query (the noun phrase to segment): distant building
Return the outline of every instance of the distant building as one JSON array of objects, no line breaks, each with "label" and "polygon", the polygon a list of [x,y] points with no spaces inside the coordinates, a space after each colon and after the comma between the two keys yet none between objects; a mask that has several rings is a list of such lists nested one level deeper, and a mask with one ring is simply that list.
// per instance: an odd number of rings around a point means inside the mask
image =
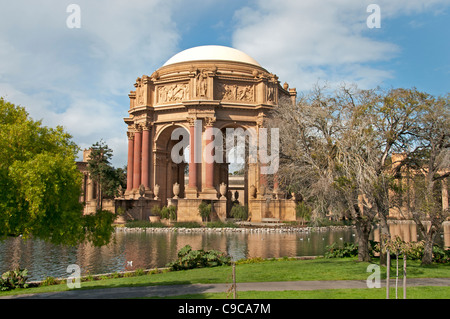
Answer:
[{"label": "distant building", "polygon": [[[97,188],[97,184],[90,177],[88,170],[88,161],[91,150],[89,149],[83,151],[83,161],[76,162],[77,167],[79,171],[83,174],[82,189],[80,198],[80,202],[84,204],[84,214],[92,214],[96,212],[97,202],[97,194],[96,190]],[[114,199],[103,199],[103,209],[113,212],[115,211]]]}]

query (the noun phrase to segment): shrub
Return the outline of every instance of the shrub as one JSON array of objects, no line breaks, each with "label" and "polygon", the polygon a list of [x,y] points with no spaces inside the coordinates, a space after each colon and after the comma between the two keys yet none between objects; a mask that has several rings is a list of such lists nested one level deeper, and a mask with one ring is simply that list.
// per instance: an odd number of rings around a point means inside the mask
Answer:
[{"label": "shrub", "polygon": [[47,277],[42,281],[40,285],[42,286],[46,286],[55,285],[59,283],[59,281],[53,277],[49,276]]},{"label": "shrub", "polygon": [[231,262],[231,258],[225,254],[219,251],[213,250],[206,251],[204,250],[192,250],[192,247],[189,245],[185,245],[178,253],[178,259],[175,261],[168,264],[167,265],[172,271],[207,267],[212,267],[224,265],[229,265]]},{"label": "shrub", "polygon": [[174,229],[175,228],[198,228],[202,227],[199,223],[195,222],[177,222],[173,224]]},{"label": "shrub", "polygon": [[352,243],[344,243],[343,248],[337,247],[337,243],[336,242],[326,247],[327,250],[324,255],[325,258],[338,258],[349,257],[353,257],[358,255],[358,246]]},{"label": "shrub", "polygon": [[198,208],[199,212],[199,214],[202,218],[202,221],[207,221],[211,213],[212,208],[211,204],[206,204],[206,202],[201,202],[201,203]]},{"label": "shrub", "polygon": [[305,221],[307,222],[311,220],[312,210],[309,206],[305,205],[304,202],[300,202],[296,207],[296,217],[302,219],[302,225]]},{"label": "shrub", "polygon": [[164,206],[161,210],[160,214],[161,218],[165,219],[176,220],[177,218],[177,213],[176,215],[177,209],[177,207],[175,206],[168,206],[170,207]]},{"label": "shrub", "polygon": [[433,261],[439,263],[449,263],[450,261],[450,249],[443,250],[443,249],[438,246],[433,246]]},{"label": "shrub", "polygon": [[3,273],[0,279],[0,291],[4,291],[11,290],[17,288],[26,288],[29,286],[26,282],[28,278],[27,273],[27,269],[21,269],[17,268],[17,269]]},{"label": "shrub", "polygon": [[154,216],[162,216],[162,211],[159,206],[156,205],[152,207],[151,211],[151,215]]},{"label": "shrub", "polygon": [[232,208],[230,212],[230,215],[231,217],[243,220],[247,220],[248,216],[248,210],[246,206],[243,206],[237,203],[235,203]]}]

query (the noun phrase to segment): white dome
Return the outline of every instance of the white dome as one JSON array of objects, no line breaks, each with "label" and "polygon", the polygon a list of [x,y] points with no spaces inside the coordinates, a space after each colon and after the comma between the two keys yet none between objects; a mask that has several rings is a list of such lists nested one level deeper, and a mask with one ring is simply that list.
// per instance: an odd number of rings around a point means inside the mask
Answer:
[{"label": "white dome", "polygon": [[261,67],[261,65],[255,60],[245,53],[236,49],[228,47],[215,45],[209,45],[205,46],[200,46],[191,48],[180,52],[175,55],[166,62],[163,66],[182,62],[195,61],[213,60],[230,61],[246,63],[254,65]]}]

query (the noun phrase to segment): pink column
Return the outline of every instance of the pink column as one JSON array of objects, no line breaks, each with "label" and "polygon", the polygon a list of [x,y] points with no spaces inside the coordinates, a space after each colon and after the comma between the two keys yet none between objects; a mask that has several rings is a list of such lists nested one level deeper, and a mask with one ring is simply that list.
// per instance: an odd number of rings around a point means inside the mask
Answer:
[{"label": "pink column", "polygon": [[149,161],[150,157],[149,153],[150,135],[150,127],[148,126],[144,126],[142,134],[142,162],[141,179],[141,183],[146,187],[144,188],[149,188]]},{"label": "pink column", "polygon": [[[205,161],[205,187],[208,188],[213,188],[214,172],[214,161],[210,159],[207,161]],[[210,138],[206,140],[206,146],[213,142],[214,143],[212,133]],[[211,129],[213,125],[207,125],[206,130]],[[207,156],[213,156],[213,154],[204,154]]]},{"label": "pink column", "polygon": [[273,177],[273,183],[274,187],[273,185],[274,190],[278,190],[279,186],[279,180],[278,175],[276,172]]},{"label": "pink column", "polygon": [[190,133],[190,148],[189,169],[189,180],[188,187],[191,188],[197,188],[197,163],[195,163],[195,133],[195,127],[193,123],[191,124],[189,129]]},{"label": "pink column", "polygon": [[141,183],[141,160],[142,138],[142,131],[138,130],[135,132],[134,143],[134,158],[133,181],[133,189],[138,189]]},{"label": "pink column", "polygon": [[127,132],[128,138],[128,152],[127,173],[127,191],[131,191],[133,187],[133,172],[134,146],[134,133],[132,132]]}]

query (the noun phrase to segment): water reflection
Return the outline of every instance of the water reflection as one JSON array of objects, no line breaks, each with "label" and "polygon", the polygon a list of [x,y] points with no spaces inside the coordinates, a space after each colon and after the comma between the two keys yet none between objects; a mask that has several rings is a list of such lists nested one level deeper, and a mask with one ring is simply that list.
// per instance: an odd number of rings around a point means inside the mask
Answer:
[{"label": "water reflection", "polygon": [[[416,225],[414,221],[404,221],[401,223],[389,224],[389,229],[391,237],[399,236],[403,240],[407,242],[415,241],[419,241],[423,239],[421,234]],[[443,230],[436,239],[436,244],[442,247],[446,248],[450,248],[450,222],[444,222],[443,226]],[[378,241],[380,240],[380,232],[379,228],[374,228],[371,235],[371,239]],[[430,226],[429,223],[425,225],[427,232]]]},{"label": "water reflection", "polygon": [[39,240],[25,240],[21,238],[9,238],[0,243],[0,273],[17,267],[28,268],[31,280],[41,280],[48,276],[59,277],[67,277],[66,269],[69,264],[79,264],[82,274],[97,274],[143,268],[147,269],[164,266],[177,258],[177,252],[186,245],[190,245],[194,249],[213,249],[226,252],[235,260],[248,257],[277,258],[282,257],[323,255],[326,250],[326,246],[334,242],[342,243],[354,241],[352,229],[339,231],[296,233],[220,233],[212,232],[196,233],[166,232],[154,233],[148,232],[116,233],[109,245],[102,247],[95,247],[89,244],[82,244],[77,247],[56,246]]},{"label": "water reflection", "polygon": [[[9,238],[0,243],[0,274],[15,267],[28,268],[31,280],[41,280],[48,276],[59,277],[65,277],[69,275],[66,271],[68,264],[79,264],[82,274],[98,274],[142,268],[147,269],[164,266],[177,258],[177,252],[186,245],[190,245],[194,249],[214,249],[225,252],[232,256],[233,260],[251,257],[273,258],[299,256],[308,256],[323,255],[326,250],[326,246],[336,242],[341,245],[345,242],[354,242],[356,238],[352,229],[321,232],[295,233],[248,233],[235,232],[231,233],[209,232],[200,233],[166,232],[151,233],[147,232],[116,233],[109,245],[102,247],[95,247],[89,244],[83,244],[76,247],[57,246],[38,240],[24,240],[20,238]],[[404,240],[413,241],[419,239],[415,224],[390,225],[392,235],[400,235]],[[443,237],[437,239],[448,248],[450,242],[450,224],[446,224]],[[371,237],[376,240],[379,238],[379,230],[375,228]]]}]

